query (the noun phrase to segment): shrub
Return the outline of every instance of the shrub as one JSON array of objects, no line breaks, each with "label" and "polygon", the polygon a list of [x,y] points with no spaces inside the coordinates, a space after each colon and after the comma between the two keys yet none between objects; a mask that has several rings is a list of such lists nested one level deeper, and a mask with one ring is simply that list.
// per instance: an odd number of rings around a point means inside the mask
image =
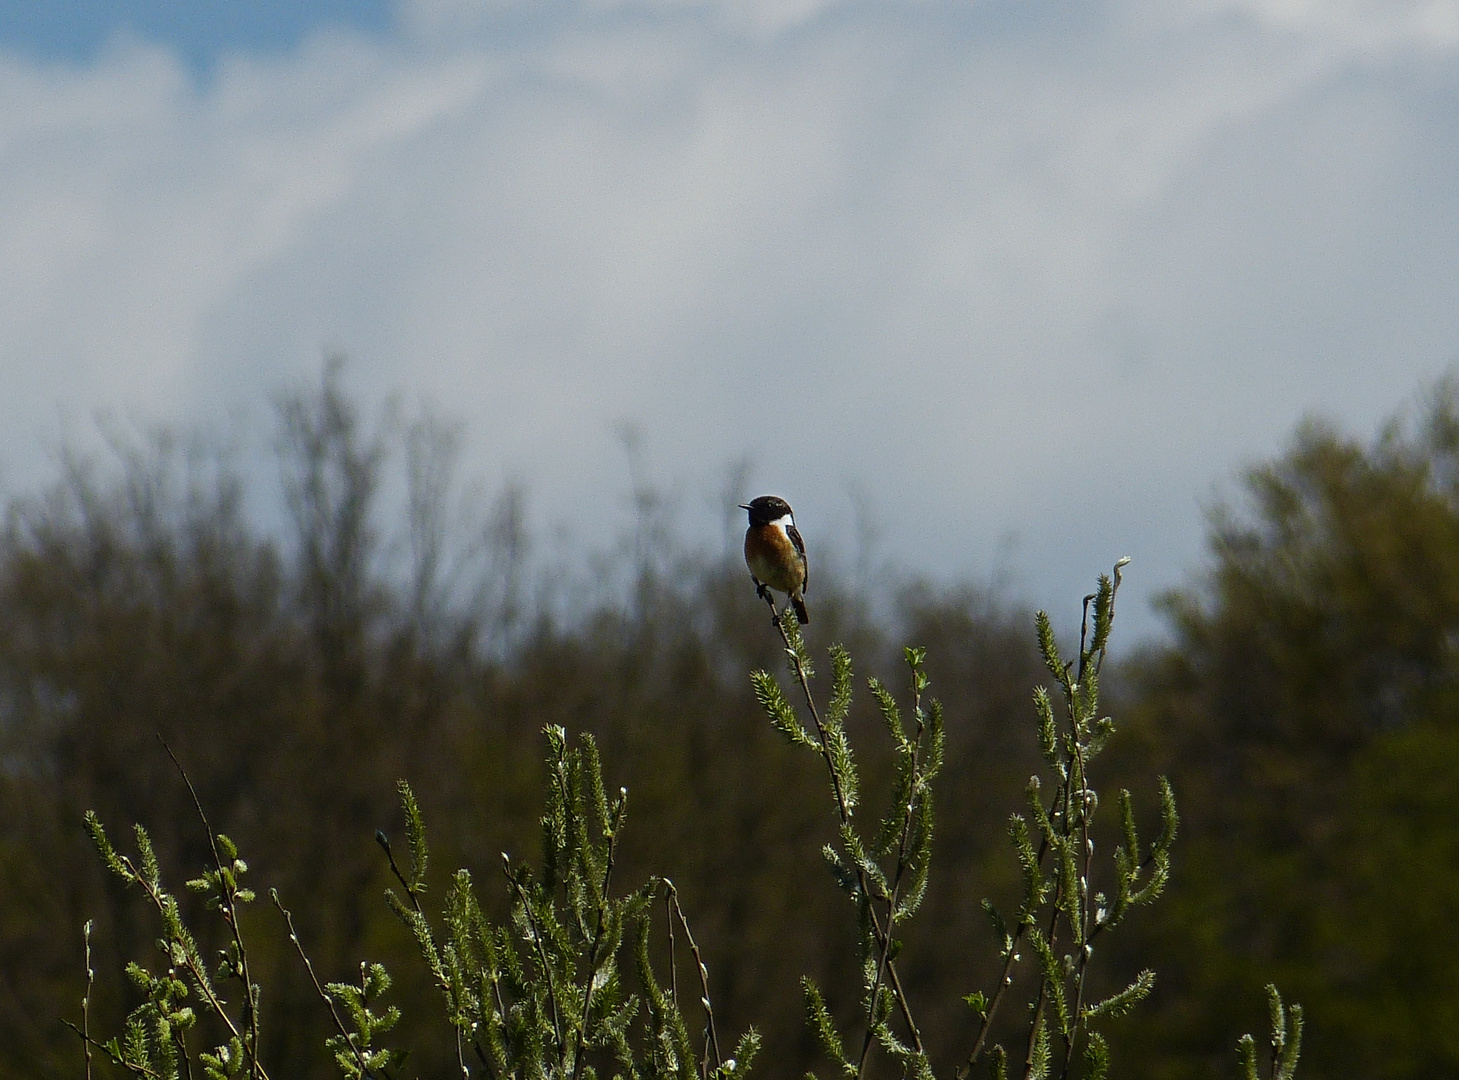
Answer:
[{"label": "shrub", "polygon": [[[935,819],[932,785],[944,763],[944,713],[930,691],[924,649],[905,649],[908,688],[903,703],[876,678],[867,683],[891,745],[893,768],[872,828],[863,826],[861,779],[848,721],[855,692],[851,656],[839,645],[830,649],[831,687],[823,708],[816,702],[812,659],[793,616],[774,618],[801,709],[768,671],[751,674],[755,695],[771,724],[791,745],[811,751],[824,765],[838,836],[823,854],[854,911],[860,985],[853,990],[802,983],[807,1021],[834,1070],[850,1078],[876,1071],[924,1080],[937,1074],[1009,1076],[1010,1061],[1026,1080],[1105,1077],[1111,1060],[1105,1022],[1131,1011],[1155,985],[1152,970],[1102,997],[1092,993],[1095,949],[1134,909],[1157,900],[1168,879],[1177,818],[1172,787],[1159,779],[1160,828],[1152,842],[1141,842],[1130,792],[1115,796],[1118,823],[1109,859],[1096,860],[1104,828],[1089,768],[1116,728],[1101,712],[1099,682],[1112,626],[1123,559],[1085,601],[1076,655],[1065,661],[1047,615],[1037,615],[1037,645],[1055,688],[1034,690],[1034,717],[1045,770],[1026,784],[1027,811],[1011,816],[1007,832],[1023,884],[1011,914],[984,900],[1002,973],[993,986],[967,993],[968,1036],[963,1048],[927,1047],[898,966],[904,962],[903,931],[929,890]],[[377,837],[401,890],[385,898],[409,932],[440,996],[443,1021],[462,1077],[730,1077],[749,1073],[760,1041],[752,1027],[728,1051],[717,1030],[708,969],[672,880],[658,876],[623,892],[613,878],[629,804],[625,788],[609,796],[594,740],[549,725],[541,866],[535,870],[501,856],[508,916],[492,921],[467,870],[454,873],[434,914],[427,910],[429,854],[421,811],[409,784],[398,785],[409,840],[404,868],[383,833]],[[135,826],[135,855],[119,851],[93,812],[85,822],[104,863],[121,882],[140,889],[161,925],[160,962],[126,964],[138,1001],[115,1037],[99,1038],[90,1031],[90,923],[87,927],[88,971],[80,1025],[88,1078],[98,1057],[135,1076],[172,1080],[185,1076],[269,1078],[260,1056],[262,990],[252,973],[239,910],[256,898],[242,883],[248,868],[229,837],[214,832],[185,772],[178,765],[208,840],[209,864],[187,885],[224,924],[226,944],[215,959],[206,958],[167,886],[148,831]],[[321,982],[282,897],[270,891],[282,926],[335,1029],[324,1047],[346,1078],[393,1078],[408,1066],[405,1048],[382,1045],[401,1014],[383,1001],[391,982],[384,965],[362,961],[357,982]],[[1302,1013],[1271,990],[1272,1077],[1289,1080],[1300,1052]],[[1258,1076],[1255,1042],[1247,1035],[1238,1048],[1247,1078]],[[1026,994],[1027,1010],[1011,1016],[1008,998]]]}]

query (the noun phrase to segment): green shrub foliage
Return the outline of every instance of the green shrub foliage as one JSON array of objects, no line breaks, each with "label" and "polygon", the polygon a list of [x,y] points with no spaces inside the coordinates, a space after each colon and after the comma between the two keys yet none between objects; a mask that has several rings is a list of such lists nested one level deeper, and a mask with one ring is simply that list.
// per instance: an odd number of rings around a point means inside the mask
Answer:
[{"label": "green shrub foliage", "polygon": [[[388,889],[384,899],[408,932],[438,993],[459,1076],[542,1080],[621,1079],[725,1080],[749,1074],[762,1040],[752,1026],[726,1055],[717,1031],[708,969],[672,881],[657,876],[627,893],[615,891],[615,870],[627,821],[628,789],[609,795],[594,738],[585,734],[574,747],[563,727],[548,726],[541,868],[535,871],[501,855],[508,915],[495,922],[483,907],[470,871],[456,870],[434,917],[427,909],[429,852],[421,806],[408,782],[398,783],[409,856],[403,868],[386,834],[376,835],[400,890]],[[976,1032],[958,1078],[984,1066],[994,1078],[1009,1076],[1010,1053],[988,1036],[1025,948],[1033,969],[1021,1074],[1025,1080],[1108,1077],[1111,1056],[1101,1022],[1130,1012],[1154,987],[1150,969],[1102,1000],[1085,994],[1095,943],[1134,907],[1154,901],[1168,880],[1177,816],[1170,784],[1160,781],[1161,833],[1146,847],[1139,840],[1129,792],[1119,792],[1121,844],[1113,850],[1110,894],[1094,890],[1096,796],[1087,768],[1115,730],[1099,709],[1098,679],[1105,657],[1123,559],[1087,599],[1076,659],[1063,661],[1046,614],[1035,620],[1041,655],[1063,698],[1059,717],[1042,686],[1034,692],[1034,716],[1053,794],[1034,775],[1027,786],[1028,815],[1013,814],[1008,831],[1022,876],[1022,900],[1012,920],[985,900],[1003,972],[991,992],[967,994]],[[881,681],[867,681],[894,758],[883,814],[870,831],[860,827],[861,782],[848,723],[853,699],[853,662],[844,647],[831,647],[832,687],[824,713],[815,702],[811,657],[789,610],[774,618],[808,723],[766,670],[751,674],[754,693],[771,724],[791,745],[811,750],[824,766],[837,824],[837,840],[822,849],[833,878],[855,907],[858,986],[857,1032],[848,1038],[814,978],[802,979],[807,1024],[836,1071],[849,1078],[880,1074],[870,1062],[881,1054],[891,1076],[935,1080],[934,1061],[900,971],[905,942],[900,935],[927,895],[933,856],[933,782],[943,766],[946,746],[943,706],[930,698],[925,649],[904,649],[910,696],[905,710]],[[99,1041],[90,1032],[90,968],[80,1028],[89,1074],[94,1050],[125,1073],[156,1080],[179,1080],[198,1071],[209,1080],[269,1080],[261,1055],[260,985],[253,980],[238,913],[255,895],[240,882],[248,867],[227,835],[214,832],[187,774],[173,755],[207,838],[212,862],[187,888],[202,895],[227,930],[227,946],[210,965],[167,887],[148,831],[135,826],[136,856],[120,853],[93,811],[85,823],[103,864],[125,885],[139,887],[161,923],[158,970],[130,961],[126,970],[141,997],[116,1036]],[[400,1008],[380,1002],[392,983],[384,964],[362,960],[358,983],[321,983],[289,911],[275,889],[270,897],[335,1031],[322,1044],[346,1080],[390,1080],[409,1061],[405,1050],[376,1042],[398,1025]],[[1271,988],[1273,1078],[1291,1080],[1300,1050],[1302,1011],[1285,1007]],[[698,1037],[680,1002],[680,936],[698,976]],[[220,1039],[210,1050],[189,1042],[201,1011]],[[1238,1046],[1247,1076],[1256,1077],[1255,1042],[1247,1035]],[[653,941],[660,906],[660,963],[656,971]],[[218,987],[236,981],[239,995],[232,1004]]]},{"label": "green shrub foliage", "polygon": [[[406,899],[387,892],[390,906],[407,926],[441,992],[462,1075],[472,1075],[467,1053],[492,1077],[597,1077],[600,1067],[613,1076],[685,1079],[747,1075],[760,1043],[752,1028],[727,1057],[720,1049],[707,982],[702,985],[703,1047],[697,1047],[680,1006],[675,944],[681,931],[702,973],[704,969],[672,882],[656,878],[619,897],[613,894],[617,842],[627,820],[627,789],[607,796],[595,743],[588,735],[575,750],[561,727],[548,727],[548,794],[543,817],[543,864],[538,874],[502,855],[502,869],[510,899],[510,919],[495,926],[480,907],[470,873],[459,869],[450,883],[438,932],[421,905],[426,849],[419,808],[408,785],[400,785],[410,839],[412,873],[399,878]],[[664,903],[670,972],[666,981],[655,973],[649,949],[658,900]],[[636,977],[638,992],[630,992],[631,976]]]},{"label": "green shrub foliage", "polygon": [[[1022,877],[1021,901],[1012,919],[990,900],[982,903],[992,924],[1001,972],[993,988],[966,995],[976,1034],[957,1075],[966,1076],[987,1059],[995,1076],[1006,1075],[1008,1053],[988,1037],[1026,949],[1035,967],[1021,1072],[1026,1080],[1107,1075],[1109,1056],[1100,1021],[1127,1013],[1154,988],[1154,972],[1144,969],[1129,984],[1099,1001],[1086,996],[1095,942],[1119,924],[1132,907],[1153,902],[1166,885],[1178,819],[1171,785],[1159,782],[1160,832],[1148,846],[1139,842],[1130,792],[1119,792],[1120,844],[1113,851],[1109,894],[1096,890],[1094,819],[1099,800],[1086,769],[1114,734],[1114,721],[1100,712],[1099,688],[1124,561],[1085,600],[1077,657],[1064,661],[1049,617],[1041,611],[1035,619],[1039,652],[1062,700],[1058,712],[1044,686],[1034,690],[1034,717],[1047,777],[1031,776],[1026,789],[1028,811],[1011,815],[1008,832]],[[864,1076],[874,1048],[890,1057],[902,1075],[929,1080],[934,1066],[897,967],[904,943],[898,936],[926,895],[932,858],[933,782],[945,760],[945,727],[941,703],[925,698],[930,685],[924,648],[904,649],[911,701],[905,715],[888,689],[874,677],[867,683],[892,746],[895,764],[883,815],[873,835],[858,828],[860,782],[846,726],[852,698],[852,666],[845,649],[831,648],[832,686],[824,715],[817,707],[811,690],[812,662],[796,621],[783,612],[775,621],[812,726],[802,725],[774,677],[762,670],[752,676],[757,698],[772,724],[791,744],[814,750],[826,767],[839,827],[839,841],[823,850],[837,884],[853,901],[857,914],[861,1037],[848,1041],[838,1029],[819,987],[808,978],[804,985],[808,1021],[826,1055],[845,1076]]]}]

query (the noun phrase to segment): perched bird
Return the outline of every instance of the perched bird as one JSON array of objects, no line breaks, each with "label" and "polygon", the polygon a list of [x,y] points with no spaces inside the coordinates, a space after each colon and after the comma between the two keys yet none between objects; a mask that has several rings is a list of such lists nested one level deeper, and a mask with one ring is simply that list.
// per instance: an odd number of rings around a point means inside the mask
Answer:
[{"label": "perched bird", "polygon": [[802,597],[808,586],[808,568],[805,545],[796,527],[791,508],[787,502],[777,496],[761,496],[739,507],[748,511],[749,526],[745,535],[744,548],[745,559],[759,596],[773,604],[768,587],[786,593],[800,623],[805,625],[810,620]]}]

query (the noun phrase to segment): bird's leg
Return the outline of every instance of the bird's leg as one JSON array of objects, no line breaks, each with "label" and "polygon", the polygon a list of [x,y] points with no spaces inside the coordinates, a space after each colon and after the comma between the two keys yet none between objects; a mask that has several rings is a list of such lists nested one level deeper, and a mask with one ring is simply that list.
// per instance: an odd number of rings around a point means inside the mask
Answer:
[{"label": "bird's leg", "polygon": [[779,613],[776,608],[773,596],[767,585],[752,577],[755,582],[758,596],[765,601],[770,607],[772,614],[772,626],[779,626]]}]

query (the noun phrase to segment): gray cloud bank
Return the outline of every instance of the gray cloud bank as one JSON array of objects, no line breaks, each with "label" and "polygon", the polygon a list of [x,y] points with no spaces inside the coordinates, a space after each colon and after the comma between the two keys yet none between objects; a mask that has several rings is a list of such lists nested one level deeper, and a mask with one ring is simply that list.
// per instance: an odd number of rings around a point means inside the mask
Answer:
[{"label": "gray cloud bank", "polygon": [[[1276,451],[1301,413],[1316,409],[1365,432],[1453,361],[1459,329],[1459,0],[1106,0],[1089,3],[785,0],[521,4],[417,0],[388,39],[321,33],[283,59],[229,58],[201,85],[165,50],[121,39],[92,67],[50,66],[0,54],[0,476],[12,492],[44,477],[47,449],[101,408],[162,421],[210,424],[241,406],[261,417],[269,388],[314,374],[326,349],[353,356],[351,381],[376,397],[399,388],[468,423],[467,471],[525,481],[537,520],[587,534],[623,522],[627,472],[614,432],[626,420],[640,426],[650,470],[680,493],[686,532],[717,539],[723,516],[711,504],[730,461],[749,458],[753,488],[790,497],[811,543],[823,535],[848,552],[858,496],[877,525],[881,556],[935,576],[984,578],[1011,537],[1016,592],[1072,615],[1092,575],[1127,553],[1132,600],[1174,583],[1200,560],[1201,502],[1243,463]],[[1128,604],[1134,631],[1155,627],[1143,603]]]}]

